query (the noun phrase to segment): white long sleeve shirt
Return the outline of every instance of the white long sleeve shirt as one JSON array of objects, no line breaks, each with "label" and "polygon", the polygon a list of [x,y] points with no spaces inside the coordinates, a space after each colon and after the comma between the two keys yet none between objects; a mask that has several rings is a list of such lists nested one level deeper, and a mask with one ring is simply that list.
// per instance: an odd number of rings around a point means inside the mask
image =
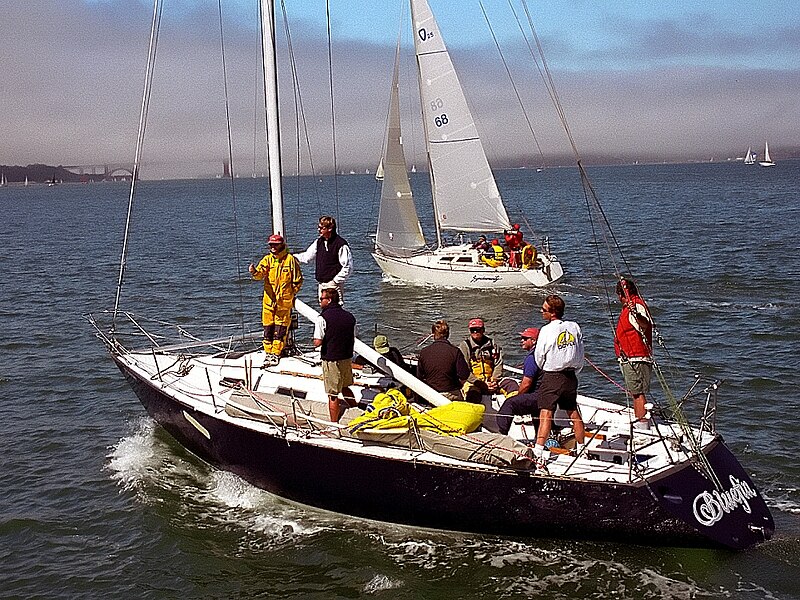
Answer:
[{"label": "white long sleeve shirt", "polygon": [[[332,283],[340,286],[346,281],[353,269],[352,254],[349,245],[345,244],[340,249],[338,253],[338,260],[342,268],[333,278]],[[317,240],[314,240],[308,248],[303,252],[294,255],[296,259],[305,264],[315,261],[317,252]],[[327,249],[328,240],[324,240]]]},{"label": "white long sleeve shirt", "polygon": [[541,328],[535,348],[535,359],[538,366],[545,372],[557,372],[572,368],[578,373],[584,365],[584,347],[581,329],[576,322],[559,320],[553,320]]}]

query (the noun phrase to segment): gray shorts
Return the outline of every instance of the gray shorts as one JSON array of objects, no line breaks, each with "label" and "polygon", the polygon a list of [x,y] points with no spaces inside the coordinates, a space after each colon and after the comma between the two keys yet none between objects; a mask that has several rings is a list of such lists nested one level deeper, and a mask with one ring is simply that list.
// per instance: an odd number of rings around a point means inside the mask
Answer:
[{"label": "gray shorts", "polygon": [[625,381],[625,385],[629,392],[635,396],[649,392],[653,366],[651,362],[637,361],[622,361],[620,364],[622,374]]},{"label": "gray shorts", "polygon": [[353,384],[352,359],[349,358],[335,361],[322,360],[323,381],[326,393],[330,395],[338,395],[342,390],[342,388],[347,387]]}]

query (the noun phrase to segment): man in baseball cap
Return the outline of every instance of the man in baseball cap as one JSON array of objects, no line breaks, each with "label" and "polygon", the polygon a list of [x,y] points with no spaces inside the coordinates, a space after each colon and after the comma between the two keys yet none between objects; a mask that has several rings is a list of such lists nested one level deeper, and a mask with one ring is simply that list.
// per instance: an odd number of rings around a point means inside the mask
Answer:
[{"label": "man in baseball cap", "polygon": [[288,251],[282,234],[274,233],[268,237],[269,253],[261,259],[257,266],[251,263],[248,268],[253,279],[264,281],[264,291],[262,303],[262,322],[264,329],[263,347],[265,352],[264,368],[277,365],[284,349],[291,321],[291,312],[295,298],[303,284],[303,276],[298,262]]},{"label": "man in baseball cap", "polygon": [[485,335],[485,322],[479,317],[474,317],[468,322],[469,336],[458,346],[470,368],[471,373],[464,386],[464,391],[467,401],[479,403],[484,394],[496,392],[503,372],[503,358],[501,349],[494,344],[492,339]]},{"label": "man in baseball cap", "polygon": [[540,330],[535,327],[528,327],[519,333],[521,346],[527,353],[523,365],[523,375],[518,394],[508,397],[500,408],[497,424],[501,433],[507,434],[512,424],[514,415],[522,415],[529,414],[534,415],[534,423],[538,427],[537,417],[539,413],[537,398],[535,392],[541,377],[541,371],[535,360],[534,353]]}]

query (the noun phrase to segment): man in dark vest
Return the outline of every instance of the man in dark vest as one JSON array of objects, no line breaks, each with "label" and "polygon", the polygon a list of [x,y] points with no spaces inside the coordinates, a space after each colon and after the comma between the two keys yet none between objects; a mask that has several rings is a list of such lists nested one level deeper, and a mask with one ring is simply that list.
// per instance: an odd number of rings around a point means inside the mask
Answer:
[{"label": "man in dark vest", "polygon": [[341,302],[344,298],[344,283],[352,271],[352,255],[347,241],[336,233],[336,220],[329,216],[322,216],[319,220],[319,231],[320,237],[311,244],[305,252],[294,255],[301,263],[309,263],[315,260],[315,278],[319,285],[320,299],[322,290],[326,288],[336,288]]},{"label": "man in dark vest", "polygon": [[[356,402],[349,386],[353,384],[352,363],[355,335],[355,319],[353,315],[341,307],[338,292],[335,288],[326,288],[321,291],[320,303],[322,311],[315,325],[313,342],[315,347],[320,347],[323,371],[323,381],[329,401],[329,410],[331,421],[338,422],[347,406],[355,406]],[[339,400],[340,392],[345,402]]]}]

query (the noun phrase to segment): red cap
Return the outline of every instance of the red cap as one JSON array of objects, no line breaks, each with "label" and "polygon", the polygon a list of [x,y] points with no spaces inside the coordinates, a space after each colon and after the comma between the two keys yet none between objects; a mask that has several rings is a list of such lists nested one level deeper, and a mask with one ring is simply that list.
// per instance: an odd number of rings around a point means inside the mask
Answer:
[{"label": "red cap", "polygon": [[268,240],[268,244],[283,244],[284,242],[284,238],[279,234],[273,234],[269,236]]},{"label": "red cap", "polygon": [[499,245],[499,240],[497,239],[493,239],[492,242],[493,245]]},{"label": "red cap", "polygon": [[518,230],[520,229],[520,225],[518,224],[514,224],[513,227],[514,230]]},{"label": "red cap", "polygon": [[469,321],[468,327],[471,329],[474,328],[483,328],[485,327],[484,322],[482,319],[478,318],[474,318]]},{"label": "red cap", "polygon": [[522,337],[530,338],[537,341],[540,332],[539,328],[533,327],[529,327],[522,331],[518,334]]}]

